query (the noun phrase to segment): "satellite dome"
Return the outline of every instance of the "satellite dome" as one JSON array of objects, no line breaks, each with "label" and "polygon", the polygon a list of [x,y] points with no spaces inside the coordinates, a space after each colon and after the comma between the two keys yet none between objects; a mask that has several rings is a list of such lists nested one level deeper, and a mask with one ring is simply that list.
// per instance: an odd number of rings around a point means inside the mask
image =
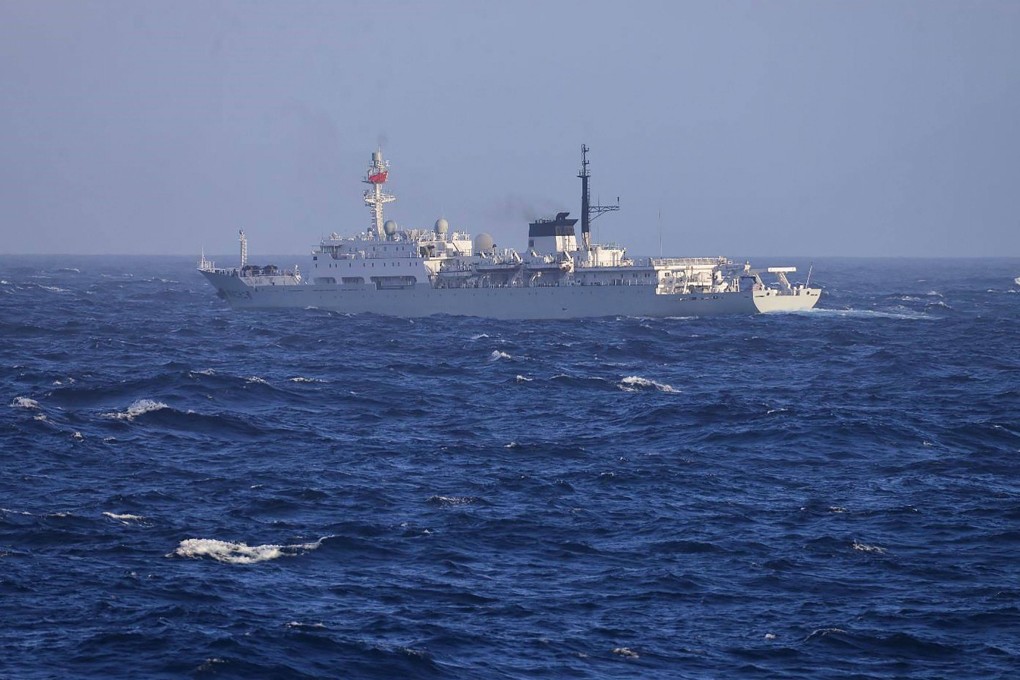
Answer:
[{"label": "satellite dome", "polygon": [[397,230],[397,223],[392,220],[388,220],[384,223],[383,228],[384,232],[387,236],[391,236],[395,234]]},{"label": "satellite dome", "polygon": [[435,232],[440,235],[443,235],[447,233],[449,229],[449,224],[447,220],[443,218],[439,218],[435,223]]},{"label": "satellite dome", "polygon": [[474,249],[476,253],[491,251],[494,247],[493,237],[487,233],[479,233],[474,240]]}]

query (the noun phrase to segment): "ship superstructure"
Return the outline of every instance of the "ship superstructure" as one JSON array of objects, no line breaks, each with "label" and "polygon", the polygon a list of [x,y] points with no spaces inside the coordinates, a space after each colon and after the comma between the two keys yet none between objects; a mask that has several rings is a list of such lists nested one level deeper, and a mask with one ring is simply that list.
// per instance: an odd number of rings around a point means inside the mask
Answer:
[{"label": "ship superstructure", "polygon": [[383,206],[397,199],[383,189],[389,178],[389,166],[379,150],[374,152],[364,181],[371,186],[363,196],[372,218],[368,229],[351,237],[332,233],[313,251],[310,281],[296,270],[283,271],[273,266],[259,267],[247,264],[247,240],[241,231],[241,266],[234,269],[217,269],[203,257],[199,269],[234,308],[313,307],[348,313],[374,313],[407,317],[446,314],[515,319],[570,318],[609,316],[676,316],[806,310],[818,303],[820,289],[791,284],[786,275],[797,270],[792,267],[752,268],[749,263],[736,263],[726,258],[631,258],[621,246],[592,243],[590,224],[600,214],[619,210],[619,205],[592,205],[589,199],[590,176],[587,147],[582,145],[582,199],[580,240],[575,229],[578,221],[565,212],[530,223],[525,249],[498,248],[489,234],[472,235],[451,229],[446,219],[440,217],[431,228],[401,229],[393,220],[384,220]]}]

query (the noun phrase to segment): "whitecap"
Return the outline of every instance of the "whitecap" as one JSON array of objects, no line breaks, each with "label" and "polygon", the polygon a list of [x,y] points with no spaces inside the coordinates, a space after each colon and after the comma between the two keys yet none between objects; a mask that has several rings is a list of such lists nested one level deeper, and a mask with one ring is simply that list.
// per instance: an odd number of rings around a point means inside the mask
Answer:
[{"label": "whitecap", "polygon": [[887,551],[883,548],[878,546],[864,544],[857,541],[854,541],[852,545],[853,549],[864,552],[879,554],[883,554]]},{"label": "whitecap", "polygon": [[471,338],[472,341],[476,341],[480,339],[485,339],[491,337],[489,335],[485,333],[481,333],[473,336]]},{"label": "whitecap", "polygon": [[534,380],[532,379],[522,375],[516,375],[515,377],[515,381],[519,383],[530,382]]},{"label": "whitecap", "polygon": [[470,497],[444,496],[438,495],[433,495],[427,499],[427,502],[442,505],[463,505],[473,503],[477,499]]},{"label": "whitecap", "polygon": [[15,408],[36,409],[40,408],[39,404],[36,400],[26,397],[17,397],[11,402],[10,407]]},{"label": "whitecap", "polygon": [[290,382],[301,383],[316,383],[323,382],[322,380],[314,378],[310,378],[299,376],[288,379]]},{"label": "whitecap", "polygon": [[190,372],[191,375],[198,375],[211,376],[215,375],[215,370],[211,368],[196,370]]},{"label": "whitecap", "polygon": [[286,624],[286,628],[311,629],[325,629],[326,627],[322,622],[308,624],[296,621],[291,621]]},{"label": "whitecap", "polygon": [[127,524],[132,521],[141,521],[146,519],[142,516],[131,514],[118,514],[110,512],[103,512],[102,514],[107,517],[113,519],[120,521],[125,524]]},{"label": "whitecap", "polygon": [[209,539],[188,539],[181,541],[176,550],[167,556],[176,556],[190,558],[203,558],[208,557],[221,562],[233,564],[251,564],[280,558],[286,556],[295,556],[311,550],[318,549],[325,537],[311,543],[286,545],[268,544],[250,546],[244,543],[238,543]]},{"label": "whitecap", "polygon": [[626,647],[617,647],[612,650],[612,653],[618,655],[628,658],[635,659],[639,658],[639,654],[632,650]]},{"label": "whitecap", "polygon": [[246,383],[269,385],[268,381],[258,376],[252,376],[246,379]]},{"label": "whitecap", "polygon": [[223,664],[227,663],[223,658],[211,657],[205,660],[202,664],[195,669],[198,672],[207,672],[214,671],[214,667],[218,664]]},{"label": "whitecap", "polygon": [[497,361],[501,359],[509,360],[513,358],[512,356],[504,352],[497,350],[493,350],[490,355],[490,361]]},{"label": "whitecap", "polygon": [[619,386],[622,390],[632,392],[652,388],[665,393],[678,393],[678,390],[667,384],[661,383],[637,376],[627,376],[622,379]]},{"label": "whitecap", "polygon": [[70,292],[69,290],[62,288],[54,286],[50,286],[38,284],[40,288],[51,292],[60,293],[66,293]]},{"label": "whitecap", "polygon": [[116,412],[104,413],[102,417],[132,421],[137,417],[143,414],[169,408],[167,404],[149,399],[142,399],[136,401],[130,405],[126,411],[122,412]]},{"label": "whitecap", "polygon": [[40,413],[35,415],[34,414],[33,419],[37,421],[43,422],[47,421],[47,416],[44,414]]}]

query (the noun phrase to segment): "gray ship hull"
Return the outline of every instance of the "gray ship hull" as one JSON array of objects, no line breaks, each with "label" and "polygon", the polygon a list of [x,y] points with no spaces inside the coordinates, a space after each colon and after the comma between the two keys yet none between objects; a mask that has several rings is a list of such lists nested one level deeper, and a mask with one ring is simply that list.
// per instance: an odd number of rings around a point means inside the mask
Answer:
[{"label": "gray ship hull", "polygon": [[315,308],[348,314],[371,313],[408,318],[442,314],[500,319],[566,319],[623,316],[654,317],[682,317],[802,311],[812,309],[819,299],[820,289],[806,288],[788,292],[769,289],[736,292],[683,294],[657,294],[654,286],[643,285],[499,287],[485,288],[434,288],[425,284],[403,289],[378,289],[373,286],[311,285],[250,285],[238,277],[212,271],[201,272],[235,309]]}]

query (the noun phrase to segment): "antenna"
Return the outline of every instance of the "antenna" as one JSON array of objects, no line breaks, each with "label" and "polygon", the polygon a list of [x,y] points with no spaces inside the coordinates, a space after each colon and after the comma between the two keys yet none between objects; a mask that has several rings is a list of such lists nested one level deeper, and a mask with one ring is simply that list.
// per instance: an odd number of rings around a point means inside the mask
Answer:
[{"label": "antenna", "polygon": [[805,288],[809,287],[810,283],[810,281],[813,269],[813,263],[810,264],[805,284]]},{"label": "antenna", "polygon": [[661,259],[663,250],[662,245],[662,234],[661,211],[661,207],[658,211],[658,230],[659,252],[659,256]]},{"label": "antenna", "polygon": [[377,149],[372,155],[372,161],[368,168],[364,182],[372,187],[364,192],[364,201],[371,209],[373,221],[372,229],[377,239],[384,238],[383,205],[395,201],[396,197],[391,194],[384,193],[382,188],[388,179],[389,163],[383,159],[381,149]]},{"label": "antenna", "polygon": [[247,239],[243,230],[239,230],[240,256],[240,267],[243,268],[247,265],[248,255],[248,246]]},{"label": "antenna", "polygon": [[618,197],[616,205],[591,205],[589,189],[590,172],[588,168],[589,164],[587,157],[589,148],[583,143],[581,147],[582,155],[582,165],[578,176],[582,181],[582,201],[581,212],[583,245],[586,251],[591,249],[590,230],[590,223],[602,214],[620,210]]}]

